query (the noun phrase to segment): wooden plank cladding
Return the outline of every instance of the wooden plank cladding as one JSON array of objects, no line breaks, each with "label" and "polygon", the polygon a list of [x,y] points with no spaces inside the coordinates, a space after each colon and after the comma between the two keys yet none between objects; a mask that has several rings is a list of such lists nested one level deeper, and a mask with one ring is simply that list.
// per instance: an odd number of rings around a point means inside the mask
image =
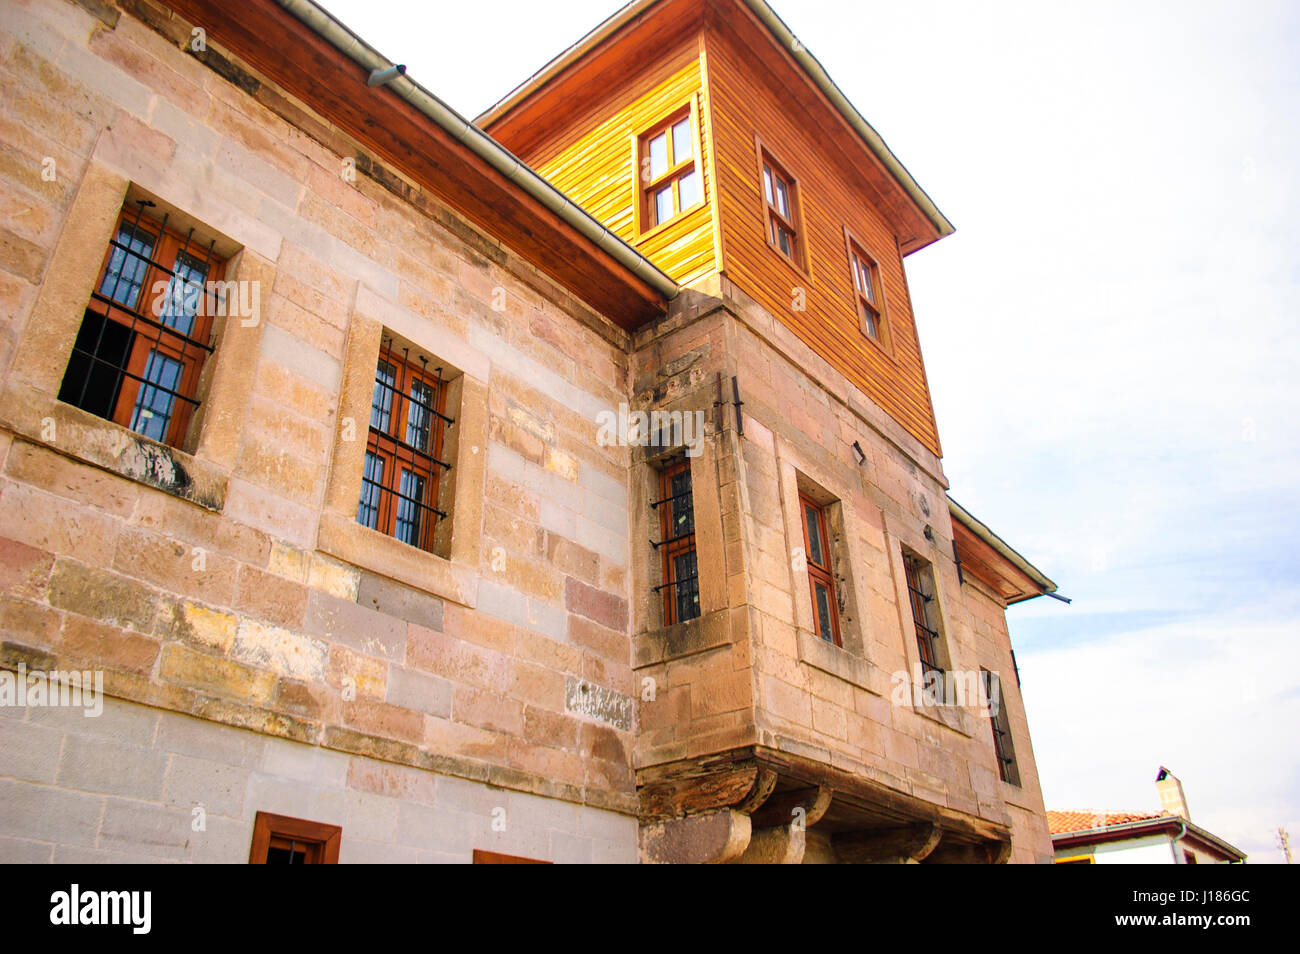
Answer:
[{"label": "wooden plank cladding", "polygon": [[[698,37],[688,37],[643,71],[635,75],[603,101],[587,109],[534,147],[536,151],[524,157],[534,168],[679,283],[687,284],[715,271],[714,226],[711,208],[715,192],[708,169],[708,148],[699,119],[708,112],[702,87]],[[697,166],[703,177],[703,201],[660,226],[652,226],[637,212],[641,166],[637,146],[638,139],[669,117],[687,113]]]},{"label": "wooden plank cladding", "polygon": [[[593,33],[508,100],[481,117],[487,130],[680,284],[686,285],[721,271],[938,456],[941,450],[903,266],[903,250],[917,248],[938,238],[933,226],[854,128],[742,0],[662,1],[643,4],[616,30]],[[687,105],[693,106],[704,201],[657,228],[646,228],[645,197],[638,175],[637,137]],[[856,248],[871,262],[880,297],[876,339],[865,333],[850,258]],[[775,193],[765,197],[765,166]]]},{"label": "wooden plank cladding", "polygon": [[[748,22],[738,6],[732,16],[711,21],[705,39],[717,170],[721,239],[726,274],[938,456],[941,450],[899,247],[888,205],[840,150],[827,145],[826,125],[832,120],[832,109],[818,106],[810,90],[800,88],[795,66],[780,71],[755,55],[760,25]],[[764,148],[795,181],[798,242],[804,253],[793,264],[769,243],[759,151]],[[878,263],[883,289],[888,351],[862,333],[845,231]]]}]

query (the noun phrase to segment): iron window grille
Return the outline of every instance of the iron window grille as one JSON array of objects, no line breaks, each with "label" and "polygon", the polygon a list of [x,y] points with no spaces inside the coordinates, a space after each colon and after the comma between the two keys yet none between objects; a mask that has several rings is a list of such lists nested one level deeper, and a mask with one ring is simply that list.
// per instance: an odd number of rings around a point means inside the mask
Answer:
[{"label": "iron window grille", "polygon": [[250,864],[337,864],[340,850],[342,827],[259,811],[255,817],[249,860]]},{"label": "iron window grille", "polygon": [[222,310],[211,284],[221,279],[225,262],[214,254],[215,239],[202,246],[191,227],[183,234],[168,227],[168,213],[158,221],[144,214],[153,202],[140,200],[120,214],[67,365],[58,399],[124,426],[148,438],[176,447],[183,447],[194,411],[200,404],[198,393],[204,363],[212,351],[212,318]]},{"label": "iron window grille", "polygon": [[657,511],[661,540],[651,544],[660,556],[663,582],[652,589],[662,597],[664,626],[700,617],[698,567],[693,510],[693,492],[689,459],[683,456],[668,463],[658,473],[659,498],[651,503],[651,509]]},{"label": "iron window grille", "polygon": [[933,586],[929,578],[929,568],[920,559],[904,553],[904,566],[907,586],[920,658],[924,677],[934,673],[941,676],[943,672],[938,655],[939,632],[935,618],[937,608],[932,594],[925,591]]},{"label": "iron window grille", "polygon": [[688,106],[653,129],[639,137],[638,150],[642,179],[641,198],[644,229],[652,229],[703,202],[702,178],[696,160],[695,136],[692,112]]},{"label": "iron window grille", "polygon": [[986,670],[982,670],[989,707],[990,723],[992,730],[995,753],[998,762],[1000,779],[1018,787],[1020,782],[1005,699],[1002,693],[998,674]]},{"label": "iron window grille", "polygon": [[799,498],[801,507],[807,570],[812,601],[814,627],[818,637],[841,647],[839,602],[833,572],[830,539],[825,512],[821,506],[801,494]]},{"label": "iron window grille", "polygon": [[441,475],[452,467],[441,458],[446,428],[455,422],[446,415],[446,390],[440,367],[429,370],[427,357],[411,358],[409,347],[397,354],[391,338],[384,338],[378,355],[357,522],[423,550],[432,551],[436,521],[448,515],[437,507]]}]

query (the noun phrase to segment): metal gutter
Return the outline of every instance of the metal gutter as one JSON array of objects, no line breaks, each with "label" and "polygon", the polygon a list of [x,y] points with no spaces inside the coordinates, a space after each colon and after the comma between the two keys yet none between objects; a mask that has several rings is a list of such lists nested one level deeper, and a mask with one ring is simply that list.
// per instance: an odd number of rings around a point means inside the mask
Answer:
[{"label": "metal gutter", "polygon": [[1180,826],[1179,835],[1171,839],[1171,844],[1178,844],[1189,832],[1195,837],[1214,847],[1222,853],[1244,859],[1247,855],[1229,843],[1198,826],[1178,816],[1158,816],[1135,821],[1075,831],[1056,833],[1051,836],[1054,844],[1059,844],[1063,847],[1072,847],[1081,843],[1120,840],[1126,835],[1132,836],[1146,833],[1155,834],[1172,829],[1175,824]]},{"label": "metal gutter", "polygon": [[629,22],[656,4],[661,0],[633,0],[607,18],[569,47],[548,62],[475,119],[475,125],[485,126],[500,115],[511,110],[534,91],[547,83],[571,63],[619,31]]},{"label": "metal gutter", "polygon": [[820,90],[838,110],[935,227],[941,238],[951,234],[956,230],[889,148],[882,138],[844,95],[819,62],[795,36],[765,0],[745,0],[746,4],[774,36],[783,44]]},{"label": "metal gutter", "polygon": [[[953,233],[955,228],[892,152],[879,134],[862,116],[833,81],[817,59],[798,40],[765,0],[744,0],[747,6],[794,59],[860,137],[936,229],[941,238]],[[571,64],[662,0],[634,0],[607,19],[480,115],[475,122],[487,125],[547,83]]]},{"label": "metal gutter", "polygon": [[[399,71],[383,84],[430,119],[460,143],[599,247],[667,300],[675,298],[680,288],[676,282],[480,129],[466,120],[444,102]],[[276,0],[280,5],[372,75],[393,69],[397,64],[391,63],[325,10],[310,0]]]},{"label": "metal gutter", "polygon": [[1041,591],[1040,595],[1047,595],[1066,602],[1070,600],[1056,594],[1057,585],[1003,540],[986,525],[972,515],[949,495],[948,502],[951,516],[1006,559],[1039,587]]}]

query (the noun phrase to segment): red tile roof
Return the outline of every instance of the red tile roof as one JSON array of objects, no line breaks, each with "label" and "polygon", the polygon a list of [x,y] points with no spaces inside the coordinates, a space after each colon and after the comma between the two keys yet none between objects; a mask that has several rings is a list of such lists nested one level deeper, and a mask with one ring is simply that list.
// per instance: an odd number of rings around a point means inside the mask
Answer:
[{"label": "red tile roof", "polygon": [[1121,812],[1096,810],[1054,811],[1047,811],[1050,832],[1054,835],[1066,833],[1084,831],[1116,825],[1155,819],[1168,816],[1168,812]]}]

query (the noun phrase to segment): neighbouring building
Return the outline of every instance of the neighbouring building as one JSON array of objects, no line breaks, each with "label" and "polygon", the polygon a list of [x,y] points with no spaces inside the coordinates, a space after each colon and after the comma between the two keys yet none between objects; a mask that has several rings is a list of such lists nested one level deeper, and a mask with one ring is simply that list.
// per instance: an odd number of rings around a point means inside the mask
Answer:
[{"label": "neighbouring building", "polygon": [[953,227],[763,0],[640,0],[624,8],[471,125],[309,0],[1,0],[0,303],[0,857],[7,861],[1051,862],[1052,847],[1006,622],[1006,606],[1056,590],[1056,585],[950,497],[903,262]]},{"label": "neighbouring building", "polygon": [[1245,862],[1247,857],[1244,852],[1192,822],[1181,782],[1162,765],[1157,775],[1156,786],[1163,808],[1158,812],[1075,811],[1047,811],[1056,863],[1113,864],[1216,864]]}]

